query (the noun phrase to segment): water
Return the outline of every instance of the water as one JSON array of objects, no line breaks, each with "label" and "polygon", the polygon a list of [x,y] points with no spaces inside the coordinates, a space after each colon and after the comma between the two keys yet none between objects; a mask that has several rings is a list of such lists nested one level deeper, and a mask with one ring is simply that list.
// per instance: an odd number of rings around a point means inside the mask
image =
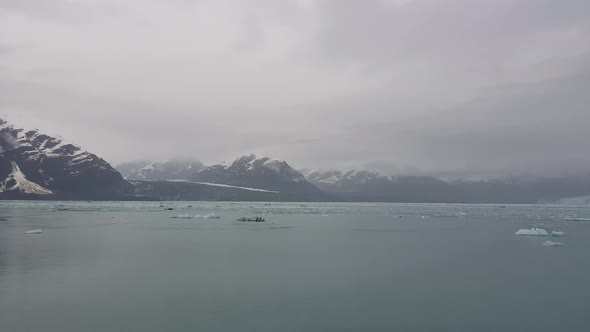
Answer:
[{"label": "water", "polygon": [[[109,202],[100,203],[64,202],[4,202],[0,202],[0,330],[9,332],[42,331],[422,331],[589,331],[590,323],[587,307],[590,296],[590,222],[561,220],[590,217],[590,207],[562,206],[516,206],[409,204],[363,204],[229,203],[181,203]],[[513,236],[515,230],[534,226],[566,232],[567,236],[556,239],[566,247],[543,247],[546,238]],[[209,213],[220,215],[221,219],[173,219],[174,214],[205,215]],[[266,223],[235,222],[235,218],[265,216]],[[44,234],[24,234],[40,227]],[[174,211],[163,210],[174,205]]]}]

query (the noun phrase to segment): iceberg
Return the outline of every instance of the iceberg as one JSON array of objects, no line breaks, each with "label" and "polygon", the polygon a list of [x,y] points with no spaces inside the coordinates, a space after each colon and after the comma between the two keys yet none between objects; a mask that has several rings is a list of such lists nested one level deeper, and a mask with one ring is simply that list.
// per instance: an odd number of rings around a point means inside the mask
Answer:
[{"label": "iceberg", "polygon": [[550,247],[562,247],[566,245],[560,242],[546,241],[543,244],[543,246]]},{"label": "iceberg", "polygon": [[521,229],[517,231],[514,235],[529,236],[548,236],[549,234],[546,230],[539,228],[533,227],[530,229]]},{"label": "iceberg", "polygon": [[561,237],[566,235],[566,233],[561,231],[552,231],[551,234],[552,237]]},{"label": "iceberg", "polygon": [[25,234],[39,234],[43,233],[43,230],[39,229],[34,229],[36,230],[33,230],[25,232]]}]

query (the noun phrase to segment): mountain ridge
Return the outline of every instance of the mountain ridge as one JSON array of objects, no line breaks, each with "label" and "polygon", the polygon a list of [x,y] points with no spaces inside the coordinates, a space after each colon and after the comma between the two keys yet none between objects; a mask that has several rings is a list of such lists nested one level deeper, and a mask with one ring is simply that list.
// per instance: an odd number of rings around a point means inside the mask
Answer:
[{"label": "mountain ridge", "polygon": [[105,160],[74,145],[66,142],[58,137],[54,137],[41,133],[37,130],[26,130],[17,128],[0,118],[0,180],[0,198],[26,198],[31,195],[40,195],[46,198],[65,198],[74,196],[83,198],[116,197],[123,197],[132,191],[132,186],[122,178],[118,172]]},{"label": "mountain ridge", "polygon": [[565,197],[583,197],[590,194],[590,171],[584,175],[536,178],[529,177],[485,180],[460,180],[446,181],[430,176],[393,176],[372,170],[297,170],[285,161],[250,154],[239,157],[229,164],[216,164],[207,166],[195,159],[175,159],[170,161],[125,163],[118,166],[125,178],[104,159],[58,137],[53,137],[35,130],[24,130],[11,125],[6,121],[0,118],[0,199],[148,200],[187,200],[320,201],[345,201],[441,203],[525,203],[556,202]]},{"label": "mountain ridge", "polygon": [[195,182],[203,182],[257,188],[268,190],[276,191],[296,197],[301,197],[308,201],[310,197],[319,199],[322,195],[321,191],[314,185],[308,182],[302,174],[284,161],[263,157],[259,158],[253,154],[248,154],[235,159],[230,165],[222,164],[217,164],[206,167],[200,171],[193,174],[188,180]]},{"label": "mountain ridge", "polygon": [[180,159],[170,159],[172,160],[156,161],[140,161],[124,163],[120,164],[115,167],[122,175],[127,180],[146,180],[150,181],[169,180],[179,180],[188,179],[192,173],[196,172],[204,168],[204,164],[198,160]]},{"label": "mountain ridge", "polygon": [[529,204],[553,202],[558,202],[561,198],[568,197],[584,196],[590,193],[590,171],[587,175],[546,177],[513,177],[505,179],[471,180],[458,180],[446,181],[430,176],[389,176],[377,171],[363,170],[340,171],[332,169],[324,170],[312,170],[306,169],[302,171],[310,182],[316,184],[319,188],[344,200],[358,200],[388,202],[465,203],[518,203]]}]

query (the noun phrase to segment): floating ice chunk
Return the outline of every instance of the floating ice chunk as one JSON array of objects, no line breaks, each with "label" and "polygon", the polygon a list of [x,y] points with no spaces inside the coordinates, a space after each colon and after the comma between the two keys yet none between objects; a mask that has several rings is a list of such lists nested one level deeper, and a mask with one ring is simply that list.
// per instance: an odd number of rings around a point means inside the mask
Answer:
[{"label": "floating ice chunk", "polygon": [[210,213],[206,215],[197,215],[193,216],[196,218],[205,219],[218,219],[222,218],[220,216],[215,214],[216,213]]},{"label": "floating ice chunk", "polygon": [[37,229],[33,230],[25,232],[25,234],[39,234],[43,233],[43,230],[41,229]]},{"label": "floating ice chunk", "polygon": [[533,227],[530,229],[521,229],[517,231],[514,235],[531,236],[548,236],[549,234],[546,230],[539,228]]},{"label": "floating ice chunk", "polygon": [[562,247],[566,245],[560,242],[546,241],[543,244],[543,246],[552,247]]},{"label": "floating ice chunk", "polygon": [[180,215],[175,215],[170,218],[183,219],[192,219],[193,217],[193,216],[186,214],[178,214]]},{"label": "floating ice chunk", "polygon": [[566,235],[566,233],[561,231],[552,231],[551,234],[552,237],[561,237]]},{"label": "floating ice chunk", "polygon": [[565,217],[560,219],[563,221],[590,221],[590,218],[574,217]]}]

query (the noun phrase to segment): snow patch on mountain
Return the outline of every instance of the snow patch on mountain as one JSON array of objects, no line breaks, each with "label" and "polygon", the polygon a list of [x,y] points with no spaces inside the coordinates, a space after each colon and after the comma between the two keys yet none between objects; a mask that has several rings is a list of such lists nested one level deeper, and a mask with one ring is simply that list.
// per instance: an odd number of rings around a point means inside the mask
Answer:
[{"label": "snow patch on mountain", "polygon": [[13,150],[24,148],[21,154],[32,160],[36,160],[40,158],[58,158],[66,156],[75,158],[69,162],[73,165],[83,162],[91,157],[91,154],[83,150],[78,146],[64,142],[60,137],[53,137],[40,133],[37,129],[28,131],[14,127],[4,120],[0,120],[0,130],[4,145],[0,153],[4,153]]},{"label": "snow patch on mountain", "polygon": [[11,161],[12,168],[12,172],[8,176],[0,185],[0,192],[11,191],[19,191],[23,193],[30,194],[48,195],[53,193],[52,191],[41,186],[36,183],[29,181],[26,177],[22,172],[16,162]]},{"label": "snow patch on mountain", "polygon": [[365,170],[352,170],[344,171],[327,169],[329,170],[315,170],[305,169],[300,171],[308,181],[320,185],[336,185],[344,182],[356,184],[364,184],[373,181],[377,181],[396,182],[396,178],[389,176],[377,171]]},{"label": "snow patch on mountain", "polygon": [[259,158],[253,154],[249,154],[236,159],[231,165],[219,164],[206,168],[217,172],[222,171],[228,171],[234,175],[253,176],[251,175],[262,176],[269,171],[280,177],[280,180],[284,182],[296,182],[294,183],[305,181],[304,176],[284,161],[273,159],[266,157]]}]

